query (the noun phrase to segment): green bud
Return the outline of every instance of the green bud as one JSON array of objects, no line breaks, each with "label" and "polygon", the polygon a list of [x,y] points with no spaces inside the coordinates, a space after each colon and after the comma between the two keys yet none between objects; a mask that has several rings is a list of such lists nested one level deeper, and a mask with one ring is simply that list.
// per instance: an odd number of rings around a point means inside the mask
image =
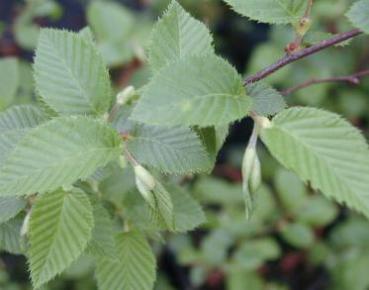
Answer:
[{"label": "green bud", "polygon": [[311,19],[307,17],[303,17],[295,26],[295,29],[298,35],[303,37],[308,31],[310,29],[311,25]]},{"label": "green bud", "polygon": [[156,181],[154,177],[143,167],[140,165],[136,165],[134,166],[135,178],[137,188],[143,197],[151,206],[156,204],[152,193],[156,186]]}]

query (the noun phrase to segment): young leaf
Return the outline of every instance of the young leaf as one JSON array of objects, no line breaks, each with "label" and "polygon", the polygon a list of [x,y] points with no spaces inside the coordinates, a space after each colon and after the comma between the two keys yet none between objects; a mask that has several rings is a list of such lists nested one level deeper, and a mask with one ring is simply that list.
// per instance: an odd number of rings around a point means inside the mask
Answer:
[{"label": "young leaf", "polygon": [[170,63],[189,56],[200,55],[213,54],[214,50],[212,46],[212,38],[206,26],[197,20],[191,17],[176,1],[172,1],[164,15],[155,26],[152,33],[149,54],[149,62],[153,70],[156,71]]},{"label": "young leaf", "polygon": [[35,127],[40,124],[46,120],[41,111],[37,108],[33,106],[25,105],[15,106],[0,114],[0,167],[5,160],[16,145],[25,135],[31,128]]},{"label": "young leaf", "polygon": [[29,239],[30,243],[29,253],[29,259],[32,281],[35,288],[39,287],[53,278],[71,265],[82,253],[91,237],[91,233],[93,226],[93,218],[92,207],[88,198],[83,192],[75,190],[71,192],[66,192],[60,190],[39,196],[32,210],[30,225]]},{"label": "young leaf", "polygon": [[211,168],[210,160],[197,134],[189,128],[181,127],[163,127],[144,125],[140,125],[132,133],[133,137],[127,143],[128,149],[136,159],[141,163],[158,169],[166,173],[179,173],[179,174],[203,171],[207,171]]},{"label": "young leaf", "polygon": [[21,211],[24,209],[27,203],[24,199],[22,199],[14,197],[0,197],[0,224],[6,222],[14,217]]},{"label": "young leaf", "polygon": [[315,236],[314,238],[314,233],[311,228],[310,229],[307,225],[300,223],[292,223],[287,225],[283,228],[281,232],[282,238],[295,247],[300,248],[307,248],[311,246],[314,242]]},{"label": "young leaf", "polygon": [[117,260],[113,261],[106,258],[99,260],[97,264],[96,274],[99,290],[152,290],[155,279],[155,257],[145,237],[140,232],[128,232],[117,235],[116,239],[116,243],[118,250]]},{"label": "young leaf", "polygon": [[201,127],[205,127],[215,125],[224,125],[246,116],[251,104],[250,99],[246,94],[242,79],[237,73],[234,68],[221,58],[214,56],[204,56],[202,57],[189,57],[176,62],[164,68],[153,77],[150,83],[146,86],[142,96],[133,111],[131,119],[153,125],[183,125],[188,126],[197,125]]},{"label": "young leaf", "polygon": [[18,63],[17,59],[13,58],[4,58],[0,60],[0,105],[8,105],[13,99],[17,91],[19,83],[19,78]]},{"label": "young leaf", "polygon": [[253,110],[260,115],[264,116],[268,116],[273,115],[283,110],[286,106],[285,100],[281,94],[276,90],[267,84],[263,82],[257,82],[247,86],[247,92],[253,101]]},{"label": "young leaf", "polygon": [[258,268],[263,265],[266,261],[278,259],[281,254],[281,250],[278,244],[274,239],[270,238],[258,238],[260,239],[255,239],[242,244],[236,251],[233,256],[234,262],[238,265],[243,269],[248,270],[254,270]]},{"label": "young leaf", "polygon": [[45,103],[49,105],[52,109],[61,114],[84,114],[99,115],[105,113],[110,107],[112,94],[110,84],[109,76],[101,57],[92,43],[87,41],[81,36],[75,33],[50,29],[43,29],[40,34],[34,65],[36,86]]},{"label": "young leaf", "polygon": [[19,254],[23,253],[23,246],[20,233],[21,233],[21,229],[23,222],[23,218],[18,216],[10,220],[5,223],[0,225],[0,249],[13,254]]},{"label": "young leaf", "polygon": [[369,185],[368,181],[369,171],[369,152],[367,143],[361,134],[347,122],[342,119],[336,114],[313,108],[291,108],[280,113],[272,120],[271,127],[263,130],[261,136],[263,141],[276,159],[289,169],[294,171],[305,181],[310,181],[313,188],[321,190],[325,195],[349,206],[369,216]]},{"label": "young leaf", "polygon": [[92,236],[91,240],[89,244],[89,250],[94,256],[99,257],[104,257],[114,259],[116,258],[116,250],[114,232],[113,227],[113,223],[106,209],[102,205],[96,204],[93,211],[94,221],[94,227],[92,232]]},{"label": "young leaf", "polygon": [[284,24],[293,23],[300,19],[303,15],[305,10],[307,1],[305,0],[223,0],[226,2],[238,13],[245,16],[250,18],[250,19],[264,23],[275,24]]},{"label": "young leaf", "polygon": [[69,186],[79,179],[83,179],[91,175],[98,167],[106,165],[110,161],[117,158],[121,151],[121,143],[120,138],[116,132],[111,128],[98,121],[83,117],[76,117],[64,117],[56,118],[38,127],[33,129],[20,141],[0,168],[0,195],[25,195],[37,192],[41,192],[52,191],[62,186]]},{"label": "young leaf", "polygon": [[369,16],[369,0],[361,0],[354,3],[351,8],[346,15],[354,26],[364,31],[364,32],[369,34],[369,19],[368,14]]}]

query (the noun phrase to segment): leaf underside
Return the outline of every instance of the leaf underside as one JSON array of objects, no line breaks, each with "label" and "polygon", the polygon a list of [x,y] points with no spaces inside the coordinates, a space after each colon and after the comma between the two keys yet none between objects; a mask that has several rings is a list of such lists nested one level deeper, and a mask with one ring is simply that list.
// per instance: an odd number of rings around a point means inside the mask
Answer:
[{"label": "leaf underside", "polygon": [[154,284],[156,267],[155,262],[155,258],[149,245],[144,236],[138,232],[128,232],[117,235],[116,239],[116,243],[118,250],[118,258],[116,262],[108,259],[102,259],[98,261],[97,266],[96,273],[98,284],[100,290],[152,290]]},{"label": "leaf underside", "polygon": [[139,125],[137,129],[133,131],[133,137],[127,143],[128,149],[137,160],[141,163],[156,168],[165,173],[175,173],[182,174],[203,171],[207,171],[211,168],[210,160],[197,134],[189,128],[181,127],[171,127],[173,128],[144,125]]},{"label": "leaf underside", "polygon": [[34,205],[30,221],[30,230],[29,234],[30,246],[28,254],[31,274],[33,285],[37,288],[47,282],[67,268],[75,260],[82,254],[91,236],[93,225],[92,207],[87,196],[83,192],[75,191],[69,193],[59,190],[58,191],[41,195]]},{"label": "leaf underside", "polygon": [[307,0],[225,0],[236,12],[253,20],[258,21],[263,23],[276,24],[284,24],[293,23],[299,20],[303,16],[306,6]]},{"label": "leaf underside", "polygon": [[205,25],[199,21],[191,17],[176,1],[172,1],[167,11],[154,27],[151,37],[149,53],[149,63],[152,69],[156,71],[169,64],[180,59],[190,56],[200,55],[213,54],[214,50],[212,46],[212,38],[209,31]]},{"label": "leaf underside", "polygon": [[262,131],[262,139],[276,159],[289,169],[294,171],[305,181],[310,181],[313,188],[321,190],[327,197],[335,199],[339,202],[344,203],[368,216],[369,208],[369,185],[368,181],[369,171],[369,152],[367,143],[360,132],[336,114],[313,108],[291,108],[278,114],[273,120],[271,128]]},{"label": "leaf underside", "polygon": [[103,60],[92,43],[84,40],[83,36],[70,32],[51,29],[43,29],[40,34],[38,45],[36,50],[36,54],[34,66],[36,87],[45,103],[56,112],[67,115],[76,114],[81,114],[100,115],[106,112],[109,108],[111,104],[111,90],[109,76],[104,64]]},{"label": "leaf underside", "polygon": [[84,179],[93,173],[98,167],[103,166],[112,160],[117,159],[121,151],[121,142],[117,133],[111,128],[99,121],[93,120],[86,117],[64,117],[56,118],[38,127],[33,129],[20,141],[0,168],[0,195],[26,195],[38,192],[52,191],[62,186],[69,186],[79,179]]},{"label": "leaf underside", "polygon": [[247,115],[251,104],[250,98],[246,94],[242,79],[237,73],[235,69],[222,59],[215,56],[206,56],[202,57],[189,57],[174,63],[164,68],[157,73],[146,87],[132,114],[131,119],[153,125],[158,125],[173,126],[177,125],[192,126],[197,125],[201,127],[205,127],[215,125],[224,125],[241,118]]},{"label": "leaf underside", "polygon": [[346,15],[354,26],[364,31],[365,33],[369,34],[369,0],[362,0],[354,3]]}]

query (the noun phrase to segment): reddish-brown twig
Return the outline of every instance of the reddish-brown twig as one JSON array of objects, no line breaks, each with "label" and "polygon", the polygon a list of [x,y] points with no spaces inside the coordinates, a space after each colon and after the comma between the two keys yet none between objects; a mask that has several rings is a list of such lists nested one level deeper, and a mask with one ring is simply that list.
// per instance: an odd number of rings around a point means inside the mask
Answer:
[{"label": "reddish-brown twig", "polygon": [[338,34],[326,40],[324,40],[312,46],[298,51],[292,54],[283,57],[275,63],[265,68],[253,75],[247,78],[244,83],[245,85],[250,84],[265,78],[273,73],[278,70],[291,63],[316,53],[322,50],[335,45],[362,34],[362,31],[358,29],[355,29],[350,31]]},{"label": "reddish-brown twig", "polygon": [[293,93],[301,89],[314,85],[323,83],[334,82],[344,82],[356,85],[360,83],[360,78],[364,77],[369,75],[369,68],[368,70],[364,70],[357,73],[351,75],[335,77],[316,79],[311,79],[302,83],[287,89],[281,93],[284,95],[288,95]]}]

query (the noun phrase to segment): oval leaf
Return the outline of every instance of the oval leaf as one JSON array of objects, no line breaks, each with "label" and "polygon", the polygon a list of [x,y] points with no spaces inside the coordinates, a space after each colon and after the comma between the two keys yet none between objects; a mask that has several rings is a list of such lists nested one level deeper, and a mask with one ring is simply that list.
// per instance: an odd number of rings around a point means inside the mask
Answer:
[{"label": "oval leaf", "polygon": [[205,57],[191,57],[184,59],[164,68],[154,76],[151,82],[146,86],[142,96],[133,111],[131,119],[154,125],[185,125],[190,126],[197,125],[201,127],[205,127],[215,125],[224,125],[241,118],[247,115],[249,108],[251,104],[250,99],[246,94],[242,79],[237,73],[235,69],[224,60],[215,56],[207,56]]},{"label": "oval leaf", "polygon": [[121,150],[121,143],[120,138],[116,132],[111,128],[98,121],[83,117],[61,117],[52,120],[30,131],[16,146],[16,147],[0,168],[0,195],[26,195],[38,192],[52,191],[62,186],[69,186],[79,179],[84,179],[93,173],[98,167],[106,165],[110,161],[119,157]]},{"label": "oval leaf", "polygon": [[84,114],[99,115],[105,113],[110,107],[112,94],[110,84],[109,76],[104,64],[103,60],[92,43],[84,40],[83,36],[70,32],[51,29],[43,29],[40,34],[36,54],[34,67],[36,86],[45,103],[58,113],[70,115],[73,114]]},{"label": "oval leaf", "polygon": [[367,143],[358,130],[353,127],[336,114],[313,108],[291,108],[280,113],[273,119],[272,127],[262,131],[262,139],[270,151],[284,166],[294,171],[305,181],[310,181],[313,188],[321,190],[325,195],[349,206],[363,213],[369,217],[369,152]]},{"label": "oval leaf", "polygon": [[55,192],[45,194],[40,196],[33,207],[30,222],[30,229],[29,238],[30,242],[29,255],[29,261],[32,281],[35,288],[39,287],[50,280],[69,266],[81,255],[91,237],[91,233],[93,226],[93,218],[92,207],[87,196],[81,190],[68,193],[60,190]]}]

